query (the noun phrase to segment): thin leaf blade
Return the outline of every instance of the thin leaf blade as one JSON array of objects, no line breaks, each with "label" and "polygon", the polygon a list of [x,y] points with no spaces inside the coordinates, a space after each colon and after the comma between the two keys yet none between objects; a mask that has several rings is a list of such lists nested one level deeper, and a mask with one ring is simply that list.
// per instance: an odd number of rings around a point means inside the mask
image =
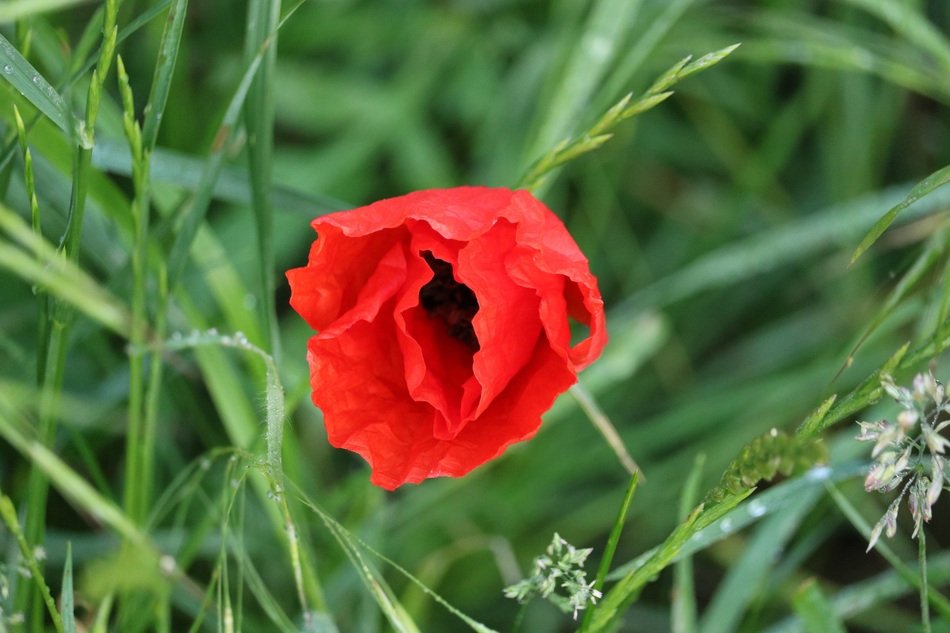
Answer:
[{"label": "thin leaf blade", "polygon": [[67,135],[72,135],[70,122],[72,117],[66,102],[56,90],[21,54],[12,43],[0,33],[0,66],[3,78],[7,81],[26,99]]},{"label": "thin leaf blade", "polygon": [[923,197],[950,182],[950,164],[930,175],[916,185],[907,196],[883,215],[868,232],[857,247],[851,259],[850,264],[854,264],[869,247],[875,243],[897,217],[900,213]]}]

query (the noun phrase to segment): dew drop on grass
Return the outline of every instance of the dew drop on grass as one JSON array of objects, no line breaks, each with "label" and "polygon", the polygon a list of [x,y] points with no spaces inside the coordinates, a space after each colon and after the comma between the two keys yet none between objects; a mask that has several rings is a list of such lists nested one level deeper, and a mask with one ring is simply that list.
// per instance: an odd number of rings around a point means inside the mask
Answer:
[{"label": "dew drop on grass", "polygon": [[831,472],[831,468],[827,466],[821,466],[812,469],[807,472],[806,476],[809,480],[814,481],[822,481],[826,479],[830,476]]},{"label": "dew drop on grass", "polygon": [[170,576],[176,572],[177,566],[175,560],[172,556],[165,554],[160,559],[160,568],[163,574]]},{"label": "dew drop on grass", "polygon": [[4,73],[9,75],[13,73],[13,67],[9,64],[4,64],[3,69]]},{"label": "dew drop on grass", "polygon": [[728,518],[724,518],[720,524],[720,528],[723,533],[727,533],[732,531],[733,527],[733,523],[732,519]]},{"label": "dew drop on grass", "polygon": [[757,518],[762,516],[767,513],[767,509],[764,504],[757,500],[754,500],[749,503],[748,507],[748,511],[751,516]]}]

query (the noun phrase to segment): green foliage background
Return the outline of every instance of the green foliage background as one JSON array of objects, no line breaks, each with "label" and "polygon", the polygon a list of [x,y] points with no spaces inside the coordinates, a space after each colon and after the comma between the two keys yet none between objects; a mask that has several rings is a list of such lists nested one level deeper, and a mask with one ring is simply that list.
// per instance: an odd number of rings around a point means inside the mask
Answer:
[{"label": "green foliage background", "polygon": [[[0,32],[17,50],[0,50],[0,202],[29,225],[32,209],[25,176],[32,169],[43,236],[54,247],[64,233],[77,181],[87,186],[88,200],[75,268],[54,283],[38,276],[55,261],[17,239],[9,217],[0,228],[0,487],[24,522],[38,511],[29,476],[47,457],[53,485],[43,523],[46,578],[56,595],[67,559],[74,570],[81,620],[112,603],[109,630],[224,630],[228,609],[244,631],[296,630],[304,624],[299,592],[314,612],[314,630],[379,631],[469,629],[392,566],[348,537],[354,534],[474,619],[498,631],[511,631],[520,607],[501,595],[556,533],[601,557],[630,477],[570,395],[558,401],[537,437],[461,480],[434,480],[390,494],[372,488],[360,459],[329,447],[309,393],[305,352],[309,329],[288,307],[283,271],[305,261],[314,215],[417,189],[472,184],[512,187],[557,142],[585,131],[629,91],[639,95],[676,61],[742,43],[724,62],[680,82],[666,102],[618,126],[610,142],[556,170],[537,192],[565,221],[601,281],[612,339],[604,358],[581,378],[644,471],[613,564],[618,567],[669,537],[747,445],[774,428],[790,433],[830,395],[839,394],[822,437],[841,498],[827,495],[820,480],[786,495],[778,483],[740,506],[752,526],[706,534],[695,555],[624,601],[611,631],[834,631],[915,631],[922,626],[912,587],[874,552],[848,519],[840,498],[873,524],[887,505],[862,491],[852,415],[880,398],[874,373],[909,342],[906,360],[891,368],[903,382],[933,361],[940,377],[950,285],[947,221],[950,188],[928,190],[853,266],[848,261],[863,235],[918,182],[950,163],[950,4],[939,0],[746,1],[656,0],[311,1],[300,4],[273,36],[270,29],[297,4],[195,0],[188,3],[176,64],[159,57],[168,2],[126,0],[118,6],[119,43],[139,122],[156,67],[173,72],[150,166],[146,227],[142,226],[142,159],[130,157],[114,69],[105,78],[88,170],[75,165],[88,135],[67,133],[35,108],[49,96],[24,90],[5,69],[22,54],[79,117],[85,108],[106,5],[69,1],[0,5]],[[67,300],[76,291],[50,457],[34,448],[44,404],[35,376],[42,363],[46,297]],[[0,632],[17,608],[26,608],[27,631],[44,617],[8,527],[0,530],[0,574],[15,586],[1,601]],[[286,397],[282,481],[267,465],[265,419],[277,390],[265,363],[241,341],[208,334],[240,335],[273,356]],[[156,358],[163,371],[155,399],[155,442],[129,450],[130,382],[154,376]],[[934,588],[950,579],[946,510],[938,510],[928,537]],[[569,631],[578,625],[547,604],[526,608],[521,631]],[[197,230],[171,294],[163,300],[161,271],[171,267],[190,212]],[[163,352],[126,327],[139,299],[150,331],[165,328]],[[302,584],[295,582],[282,511],[286,506],[300,539]],[[22,115],[33,167],[27,169],[15,127],[14,104]],[[898,558],[914,563],[909,529],[890,543]],[[127,483],[135,472],[154,472],[145,491]],[[950,631],[950,621],[936,609],[932,630]],[[768,492],[765,517],[747,505]],[[154,16],[125,37],[122,31],[152,10]],[[254,78],[240,111],[241,77]],[[887,402],[862,417],[894,415]],[[210,195],[206,216],[193,214]],[[378,578],[392,588],[372,592]]]}]

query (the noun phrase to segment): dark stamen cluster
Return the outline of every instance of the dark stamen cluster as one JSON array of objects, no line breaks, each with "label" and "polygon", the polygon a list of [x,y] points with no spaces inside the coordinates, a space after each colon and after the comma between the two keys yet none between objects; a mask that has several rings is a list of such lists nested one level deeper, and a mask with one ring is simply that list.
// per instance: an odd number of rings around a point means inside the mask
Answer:
[{"label": "dark stamen cluster", "polygon": [[470,288],[456,281],[450,264],[436,258],[428,250],[420,253],[434,273],[434,278],[421,288],[419,294],[420,303],[430,316],[437,317],[445,323],[449,335],[461,341],[476,351],[480,348],[472,323],[472,319],[478,311],[479,307],[476,296]]}]

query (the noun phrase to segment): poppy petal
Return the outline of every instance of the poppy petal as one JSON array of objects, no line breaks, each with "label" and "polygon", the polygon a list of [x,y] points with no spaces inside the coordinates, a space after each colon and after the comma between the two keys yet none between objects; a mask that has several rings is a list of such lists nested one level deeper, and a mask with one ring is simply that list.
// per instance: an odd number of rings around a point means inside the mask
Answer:
[{"label": "poppy petal", "polygon": [[[372,467],[371,482],[387,489],[437,476],[461,476],[537,432],[543,412],[601,352],[607,340],[603,302],[587,261],[560,220],[528,192],[461,186],[455,189],[420,191],[319,218],[312,223],[318,234],[306,266],[288,271],[292,306],[319,333],[307,344],[314,403],[322,409],[330,444],[359,453]],[[587,331],[572,345],[572,328]]]}]

